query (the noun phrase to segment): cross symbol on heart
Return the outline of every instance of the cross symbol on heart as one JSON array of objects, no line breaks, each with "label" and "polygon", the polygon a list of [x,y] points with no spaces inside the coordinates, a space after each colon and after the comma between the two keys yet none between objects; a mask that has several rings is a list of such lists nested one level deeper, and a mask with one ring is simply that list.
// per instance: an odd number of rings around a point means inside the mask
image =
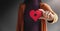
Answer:
[{"label": "cross symbol on heart", "polygon": [[29,13],[30,16],[33,20],[35,23],[42,15],[42,11],[38,10],[31,10]]}]

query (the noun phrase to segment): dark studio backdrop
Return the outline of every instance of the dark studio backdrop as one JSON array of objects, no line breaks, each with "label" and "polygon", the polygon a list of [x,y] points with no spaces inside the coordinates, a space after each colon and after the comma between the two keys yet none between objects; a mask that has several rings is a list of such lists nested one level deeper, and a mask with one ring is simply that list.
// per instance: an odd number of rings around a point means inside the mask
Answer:
[{"label": "dark studio backdrop", "polygon": [[[0,19],[1,17],[0,22],[0,31],[16,31],[16,27],[18,15],[18,12],[19,4],[23,2],[23,0],[0,0]],[[50,5],[52,9],[56,12],[59,17],[60,18],[60,13],[59,15],[60,11],[60,0],[42,0],[42,2],[44,2]],[[47,22],[47,25],[48,31],[60,31],[60,20],[59,22],[60,19],[59,19],[57,23],[51,24]]]}]

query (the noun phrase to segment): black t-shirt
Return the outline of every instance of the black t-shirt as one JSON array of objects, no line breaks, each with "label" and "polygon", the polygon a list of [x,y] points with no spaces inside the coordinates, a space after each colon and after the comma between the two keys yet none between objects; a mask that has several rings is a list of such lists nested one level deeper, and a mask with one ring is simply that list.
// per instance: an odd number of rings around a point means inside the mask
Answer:
[{"label": "black t-shirt", "polygon": [[35,23],[31,17],[30,17],[29,13],[32,9],[37,10],[35,9],[39,9],[39,7],[34,7],[30,5],[32,4],[28,4],[28,6],[26,3],[26,7],[24,13],[24,31],[41,31],[41,21],[39,20],[36,22]]}]

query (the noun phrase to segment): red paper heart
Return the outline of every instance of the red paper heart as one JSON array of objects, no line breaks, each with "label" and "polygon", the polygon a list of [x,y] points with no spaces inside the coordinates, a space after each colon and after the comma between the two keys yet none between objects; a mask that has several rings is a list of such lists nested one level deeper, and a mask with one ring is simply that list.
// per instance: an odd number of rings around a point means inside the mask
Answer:
[{"label": "red paper heart", "polygon": [[30,14],[30,16],[34,21],[35,22],[42,16],[42,12],[38,10],[34,11],[36,10],[31,10],[29,14]]}]

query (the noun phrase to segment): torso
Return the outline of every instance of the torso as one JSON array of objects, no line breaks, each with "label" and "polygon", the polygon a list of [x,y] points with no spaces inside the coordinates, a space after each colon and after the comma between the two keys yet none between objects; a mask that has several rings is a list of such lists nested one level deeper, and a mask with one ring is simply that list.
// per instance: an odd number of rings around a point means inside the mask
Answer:
[{"label": "torso", "polygon": [[[29,12],[33,9],[35,10],[40,8],[38,7],[34,7],[30,5],[32,4],[28,5],[30,4],[26,4],[26,7],[24,11],[24,31],[41,31],[40,27],[41,29],[41,21],[39,20],[36,22],[34,22],[32,18],[29,16]],[[34,28],[35,26],[35,30]]]}]

